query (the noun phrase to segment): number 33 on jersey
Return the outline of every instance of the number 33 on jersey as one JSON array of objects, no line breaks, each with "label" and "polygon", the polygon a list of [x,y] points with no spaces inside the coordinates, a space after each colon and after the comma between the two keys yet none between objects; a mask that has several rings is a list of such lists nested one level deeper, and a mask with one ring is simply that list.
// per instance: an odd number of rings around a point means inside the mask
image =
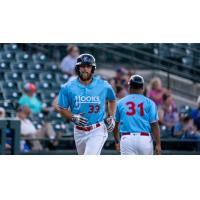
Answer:
[{"label": "number 33 on jersey", "polygon": [[158,120],[157,108],[156,107],[155,103],[151,100],[142,95],[138,94],[131,94],[120,100],[117,104],[116,117],[116,121],[121,123],[120,124],[120,132],[147,132],[151,133],[151,129],[150,124]]},{"label": "number 33 on jersey", "polygon": [[60,107],[66,109],[70,108],[70,109],[73,114],[77,114],[84,113],[84,117],[88,119],[88,125],[91,125],[103,121],[106,115],[105,109],[106,101],[107,100],[111,101],[116,99],[115,93],[114,92],[111,86],[108,82],[98,78],[93,78],[93,79],[92,83],[87,86],[82,85],[77,78],[77,79],[74,80],[69,82],[62,86],[62,88],[59,94],[58,101],[59,108]]}]

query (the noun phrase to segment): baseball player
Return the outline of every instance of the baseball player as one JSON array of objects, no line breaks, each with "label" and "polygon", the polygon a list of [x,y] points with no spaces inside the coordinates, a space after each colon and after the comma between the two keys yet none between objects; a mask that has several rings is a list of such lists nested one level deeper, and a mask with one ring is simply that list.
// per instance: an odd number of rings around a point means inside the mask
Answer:
[{"label": "baseball player", "polygon": [[[108,136],[108,132],[112,132],[115,126],[115,122],[114,118],[116,109],[116,97],[114,92],[111,86],[108,82],[103,80],[99,78],[95,78],[93,74],[96,68],[96,64],[95,59],[92,55],[88,54],[81,54],[77,59],[75,70],[78,76],[77,78],[63,85],[60,91],[58,99],[58,104],[60,112],[62,115],[70,120],[74,123],[74,137],[77,150],[78,154],[93,155],[99,155]],[[108,113],[106,116],[106,103],[108,100]]]},{"label": "baseball player", "polygon": [[[114,134],[116,150],[120,151],[122,155],[153,155],[153,141],[151,133],[152,132],[156,143],[155,150],[156,155],[161,153],[160,134],[158,122],[158,115],[156,106],[154,102],[148,98],[143,95],[144,87],[144,78],[138,75],[133,75],[129,81],[129,95],[119,100],[117,104],[116,117],[116,125],[113,132]],[[120,131],[121,137],[120,144],[119,141],[119,135],[118,130]]]}]

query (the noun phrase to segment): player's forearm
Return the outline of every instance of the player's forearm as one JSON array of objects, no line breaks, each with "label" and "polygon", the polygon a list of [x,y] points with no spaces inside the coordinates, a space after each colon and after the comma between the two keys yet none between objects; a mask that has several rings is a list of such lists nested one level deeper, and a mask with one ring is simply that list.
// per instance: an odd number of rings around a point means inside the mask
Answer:
[{"label": "player's forearm", "polygon": [[115,127],[113,131],[114,138],[116,143],[119,143],[119,138],[120,140],[119,135],[119,131],[118,130],[119,126],[119,122],[116,122]]},{"label": "player's forearm", "polygon": [[62,116],[68,118],[66,119],[72,120],[72,118],[73,114],[68,110],[60,108],[59,107],[59,111]]},{"label": "player's forearm", "polygon": [[156,144],[159,145],[161,144],[160,137],[160,131],[159,127],[158,122],[153,123],[151,125],[152,131]]},{"label": "player's forearm", "polygon": [[108,104],[108,115],[111,116],[115,116],[116,108],[116,101],[115,100],[113,101],[109,101]]}]

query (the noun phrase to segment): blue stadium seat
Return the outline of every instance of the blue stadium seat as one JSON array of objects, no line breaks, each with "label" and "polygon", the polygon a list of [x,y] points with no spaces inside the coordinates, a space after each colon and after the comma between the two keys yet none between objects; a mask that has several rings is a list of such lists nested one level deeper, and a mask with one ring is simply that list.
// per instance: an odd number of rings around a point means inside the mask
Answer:
[{"label": "blue stadium seat", "polygon": [[8,72],[6,73],[5,74],[5,79],[8,81],[22,81],[22,73],[20,72]]},{"label": "blue stadium seat", "polygon": [[18,71],[22,72],[27,70],[27,66],[26,63],[23,63],[19,62],[21,63],[14,62],[10,64],[12,70],[14,71]]},{"label": "blue stadium seat", "polygon": [[41,113],[33,114],[32,113],[31,119],[34,121],[38,121],[36,122],[40,121],[41,122],[44,118],[45,117],[43,113],[39,112]]},{"label": "blue stadium seat", "polygon": [[36,81],[39,81],[39,73],[37,72],[24,72],[23,75],[23,80],[26,82],[27,81],[36,83]]},{"label": "blue stadium seat", "polygon": [[22,93],[17,91],[6,90],[5,92],[4,90],[5,99],[10,100],[19,100],[20,96],[21,98]]},{"label": "blue stadium seat", "polygon": [[5,73],[2,71],[0,71],[0,79],[1,81],[5,81],[5,77],[4,79],[5,76]]},{"label": "blue stadium seat", "polygon": [[0,52],[0,61],[3,62],[10,62],[14,60],[14,57],[12,53],[8,52],[9,53],[5,52]]},{"label": "blue stadium seat", "polygon": [[17,52],[15,57],[16,57],[17,62],[22,62],[25,63],[23,62],[28,63],[30,60],[30,58],[29,54],[28,54],[25,52]]},{"label": "blue stadium seat", "polygon": [[61,84],[65,83],[69,80],[69,76],[65,74],[57,73],[56,76],[57,82]]},{"label": "blue stadium seat", "polygon": [[35,125],[36,129],[41,129],[43,125],[41,122],[35,121],[32,123]]},{"label": "blue stadium seat", "polygon": [[42,91],[44,92],[41,94],[43,100],[46,100],[53,101],[54,97],[55,98],[57,94],[56,92]]},{"label": "blue stadium seat", "polygon": [[63,117],[62,117],[60,113],[56,112],[52,112],[50,116],[53,122],[54,121],[61,121]]},{"label": "blue stadium seat", "polygon": [[7,82],[4,82],[1,84],[2,88],[2,90],[16,90],[17,92],[18,88],[17,82],[9,81],[5,81]]},{"label": "blue stadium seat", "polygon": [[52,88],[51,84],[47,82],[41,82],[37,83],[37,86],[38,90],[44,91],[45,90],[51,90]]},{"label": "blue stadium seat", "polygon": [[71,131],[67,132],[67,127],[64,123],[60,122],[53,122],[52,124],[54,129],[57,133],[61,133],[65,136],[73,136],[73,132],[69,132]]},{"label": "blue stadium seat", "polygon": [[45,55],[42,53],[36,53],[38,54],[33,54],[32,57],[33,62],[36,63],[45,64],[47,62],[47,58],[46,55]]},{"label": "blue stadium seat", "polygon": [[28,65],[28,69],[32,71],[39,71],[44,70],[44,65],[39,63],[29,63]]},{"label": "blue stadium seat", "polygon": [[41,80],[45,82],[54,82],[55,80],[55,75],[52,73],[45,73],[41,74]]},{"label": "blue stadium seat", "polygon": [[8,52],[13,53],[18,51],[18,45],[16,44],[4,44],[4,46],[3,47],[6,52]]},{"label": "blue stadium seat", "polygon": [[2,101],[4,102],[0,102],[0,107],[2,107],[6,110],[14,110],[15,108],[16,107],[12,101]]},{"label": "blue stadium seat", "polygon": [[0,71],[10,71],[11,69],[9,62],[5,62],[3,61],[1,62],[0,63]]},{"label": "blue stadium seat", "polygon": [[5,99],[4,96],[4,95],[1,91],[0,94],[0,99],[1,101]]},{"label": "blue stadium seat", "polygon": [[52,91],[53,89],[56,93],[56,90],[58,93],[61,88],[61,84],[60,84],[56,82],[52,82],[51,85]]},{"label": "blue stadium seat", "polygon": [[182,58],[182,62],[184,65],[191,66],[192,68],[193,61],[194,60],[190,57],[184,57]]},{"label": "blue stadium seat", "polygon": [[53,63],[49,63],[45,65],[46,70],[49,71],[58,71],[58,69],[59,69],[57,65]]}]

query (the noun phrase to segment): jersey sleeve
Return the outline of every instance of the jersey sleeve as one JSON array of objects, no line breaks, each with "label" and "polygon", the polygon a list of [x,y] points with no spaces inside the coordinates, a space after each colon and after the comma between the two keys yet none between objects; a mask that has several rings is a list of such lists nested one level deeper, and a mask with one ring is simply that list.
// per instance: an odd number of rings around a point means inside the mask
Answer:
[{"label": "jersey sleeve", "polygon": [[116,122],[120,122],[120,114],[119,107],[119,103],[117,103],[116,111],[115,118]]},{"label": "jersey sleeve", "polygon": [[159,121],[158,120],[158,112],[156,104],[152,101],[150,101],[150,107],[149,118],[149,122],[152,123]]},{"label": "jersey sleeve", "polygon": [[114,91],[112,87],[108,82],[107,85],[107,95],[106,99],[110,101],[116,100],[116,96]]},{"label": "jersey sleeve", "polygon": [[60,91],[59,93],[58,100],[58,105],[60,108],[67,109],[69,108],[69,97],[68,88],[63,86]]}]

